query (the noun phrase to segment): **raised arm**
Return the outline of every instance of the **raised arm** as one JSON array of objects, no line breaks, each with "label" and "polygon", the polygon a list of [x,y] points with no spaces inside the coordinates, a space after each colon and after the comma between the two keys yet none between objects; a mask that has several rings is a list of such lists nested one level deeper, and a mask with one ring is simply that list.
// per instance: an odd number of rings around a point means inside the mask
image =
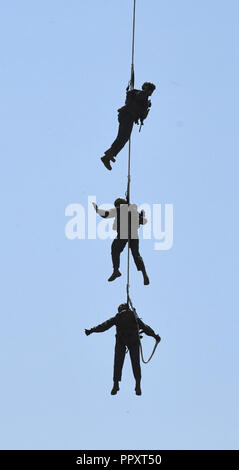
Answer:
[{"label": "raised arm", "polygon": [[93,201],[92,203],[94,208],[97,213],[98,214],[103,218],[111,218],[115,217],[116,213],[116,210],[113,208],[109,210],[107,210],[99,209],[97,205]]}]

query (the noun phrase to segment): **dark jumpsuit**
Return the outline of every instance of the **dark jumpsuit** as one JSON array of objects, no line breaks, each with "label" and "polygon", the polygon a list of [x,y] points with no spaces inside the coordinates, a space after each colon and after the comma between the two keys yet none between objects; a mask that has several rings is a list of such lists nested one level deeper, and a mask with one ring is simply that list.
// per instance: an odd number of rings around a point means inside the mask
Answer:
[{"label": "dark jumpsuit", "polygon": [[111,157],[115,157],[122,149],[129,139],[133,128],[133,124],[138,122],[139,118],[142,124],[144,120],[147,117],[151,103],[145,91],[133,89],[134,90],[127,91],[125,105],[118,109],[118,117],[119,125],[118,134],[115,140],[109,149],[105,151],[105,155]]},{"label": "dark jumpsuit", "polygon": [[130,356],[133,372],[136,382],[140,382],[141,377],[141,373],[139,349],[140,342],[139,344],[138,328],[149,336],[156,337],[154,330],[137,317],[137,324],[134,314],[131,310],[124,310],[103,323],[91,329],[91,332],[103,332],[115,325],[116,327],[116,337],[114,361],[114,369],[113,378],[114,382],[121,381],[122,374],[122,370],[127,349],[128,348]]}]

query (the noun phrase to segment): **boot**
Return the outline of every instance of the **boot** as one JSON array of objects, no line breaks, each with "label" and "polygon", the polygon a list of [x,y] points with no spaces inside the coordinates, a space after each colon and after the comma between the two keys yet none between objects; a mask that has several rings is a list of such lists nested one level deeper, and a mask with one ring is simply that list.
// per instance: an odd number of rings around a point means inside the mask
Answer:
[{"label": "boot", "polygon": [[143,275],[144,283],[144,285],[149,285],[150,282],[144,266],[143,266],[141,270]]},{"label": "boot", "polygon": [[108,158],[113,162],[117,161],[115,160],[115,156],[111,154],[113,153],[112,152],[111,149],[109,149],[106,151],[105,152],[104,156]]},{"label": "boot", "polygon": [[112,170],[112,168],[110,164],[110,158],[105,155],[102,157],[101,156],[101,160],[106,168],[109,170]]},{"label": "boot", "polygon": [[116,395],[119,390],[119,385],[117,381],[115,381],[113,387],[111,391],[111,395]]},{"label": "boot", "polygon": [[140,382],[136,382],[135,391],[137,393],[135,394],[139,396],[142,395],[140,384]]},{"label": "boot", "polygon": [[114,270],[113,274],[109,277],[108,281],[110,282],[115,280],[116,278],[121,276],[121,274],[119,270],[117,269],[118,270]]}]

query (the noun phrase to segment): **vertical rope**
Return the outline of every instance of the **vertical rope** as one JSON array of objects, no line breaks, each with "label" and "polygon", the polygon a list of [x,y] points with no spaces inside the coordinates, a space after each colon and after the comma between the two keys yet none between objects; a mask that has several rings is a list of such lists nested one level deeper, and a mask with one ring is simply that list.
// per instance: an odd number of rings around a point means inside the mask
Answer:
[{"label": "vertical rope", "polygon": [[134,52],[135,46],[134,48],[135,42],[135,16],[136,4],[136,0],[134,0],[133,11],[133,28],[132,39],[132,43],[131,68],[131,89],[135,88],[134,87]]},{"label": "vertical rope", "polygon": [[[126,288],[127,294],[127,304],[132,310],[134,314],[137,326],[139,340],[139,344],[141,356],[143,363],[148,363],[151,359],[156,349],[158,343],[156,340],[154,348],[148,360],[147,361],[144,359],[142,346],[141,344],[139,328],[138,323],[138,318],[137,314],[130,297],[130,249],[131,227],[131,214],[128,210],[128,241],[127,264],[127,284]],[[131,74],[130,83],[129,81],[128,89],[132,90],[134,87],[134,80],[135,76],[134,71],[134,60],[135,38],[135,18],[136,0],[134,0],[133,9],[133,22],[132,43]],[[128,178],[126,196],[127,203],[130,204],[130,194],[131,172],[131,139],[130,137],[128,148]]]},{"label": "vertical rope", "polygon": [[[133,89],[134,87],[134,60],[135,38],[135,16],[136,4],[136,0],[134,0],[133,7],[133,22],[132,41],[131,64],[131,76],[129,85],[129,89]],[[130,277],[130,245],[131,227],[131,223],[130,210],[128,213],[128,242],[127,265],[127,285],[126,289],[127,293],[127,303],[129,306],[129,299]],[[126,198],[129,205],[130,203],[130,194],[131,172],[131,138],[129,139],[128,152],[128,176],[127,191]]]}]

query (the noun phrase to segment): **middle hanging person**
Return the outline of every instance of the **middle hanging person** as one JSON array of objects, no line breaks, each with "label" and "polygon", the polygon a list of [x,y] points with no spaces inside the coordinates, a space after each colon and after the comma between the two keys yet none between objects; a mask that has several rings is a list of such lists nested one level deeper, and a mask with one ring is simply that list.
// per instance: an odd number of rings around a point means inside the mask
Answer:
[{"label": "middle hanging person", "polygon": [[126,199],[117,198],[114,203],[114,208],[107,210],[99,209],[95,203],[92,203],[97,213],[104,218],[114,218],[113,229],[117,231],[117,235],[112,244],[111,249],[113,268],[113,272],[108,281],[114,281],[116,278],[121,276],[121,272],[119,271],[120,261],[120,255],[128,242],[128,235],[129,237],[129,244],[134,261],[138,271],[141,271],[143,275],[144,285],[149,285],[149,280],[142,257],[139,252],[139,243],[138,232],[139,226],[147,223],[147,219],[145,218],[145,214],[143,210],[139,213],[136,204],[128,204]]}]

